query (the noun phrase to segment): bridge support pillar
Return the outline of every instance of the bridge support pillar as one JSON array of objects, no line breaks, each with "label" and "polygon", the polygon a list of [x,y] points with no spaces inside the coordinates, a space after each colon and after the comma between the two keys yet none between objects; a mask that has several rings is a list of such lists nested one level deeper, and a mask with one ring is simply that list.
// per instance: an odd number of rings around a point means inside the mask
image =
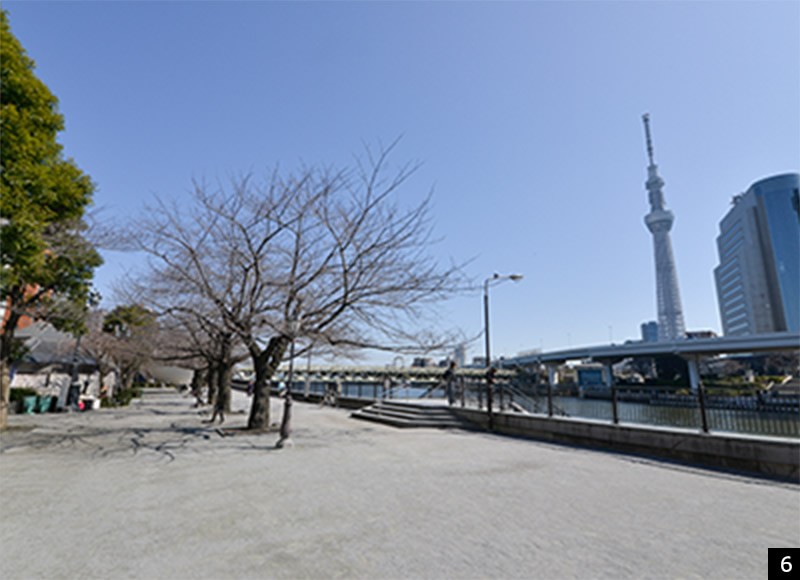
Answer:
[{"label": "bridge support pillar", "polygon": [[689,356],[684,358],[687,362],[691,391],[694,393],[698,393],[701,385],[700,372],[699,374],[698,356]]},{"label": "bridge support pillar", "polygon": [[551,386],[555,386],[559,384],[558,365],[554,364],[546,364],[548,375],[548,381]]},{"label": "bridge support pillar", "polygon": [[603,376],[604,382],[606,387],[610,389],[614,386],[613,364],[611,361],[603,362]]},{"label": "bridge support pillar", "polygon": [[611,392],[612,398],[612,420],[615,425],[619,423],[617,392],[615,385],[613,370],[614,360],[606,360],[602,361],[603,367],[603,377],[606,388]]},{"label": "bridge support pillar", "polygon": [[699,371],[699,357],[696,355],[685,356],[687,363],[689,374],[691,391],[696,395],[698,399],[701,422],[702,429],[704,433],[709,433],[709,428],[708,419],[705,401],[705,394]]}]

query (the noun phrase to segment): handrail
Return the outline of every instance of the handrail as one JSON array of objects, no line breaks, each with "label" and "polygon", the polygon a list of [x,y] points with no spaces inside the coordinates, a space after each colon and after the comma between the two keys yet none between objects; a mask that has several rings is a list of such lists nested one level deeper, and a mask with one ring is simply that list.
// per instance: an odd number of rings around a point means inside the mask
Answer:
[{"label": "handrail", "polygon": [[[532,396],[525,392],[517,385],[512,381],[498,383],[497,386],[511,395],[511,404],[522,402],[521,406],[529,412],[547,414],[551,414],[565,417],[570,415],[565,410],[548,400],[542,401],[540,396]],[[552,392],[549,392],[550,396],[552,396]]]},{"label": "handrail", "polygon": [[417,398],[421,399],[430,398],[433,392],[443,386],[445,382],[439,382],[429,387]]},{"label": "handrail", "polygon": [[[500,411],[505,409],[507,405],[500,403],[506,399],[501,395],[508,395],[509,407],[515,411],[539,414],[549,414],[561,416],[570,416],[565,410],[554,404],[549,400],[544,400],[540,397],[530,395],[512,381],[501,380],[494,383],[494,389],[498,396],[494,398],[493,409],[497,405]],[[483,409],[487,398],[487,385],[485,379],[478,381],[464,381],[460,390],[460,396],[456,396],[462,407],[473,406]]]}]

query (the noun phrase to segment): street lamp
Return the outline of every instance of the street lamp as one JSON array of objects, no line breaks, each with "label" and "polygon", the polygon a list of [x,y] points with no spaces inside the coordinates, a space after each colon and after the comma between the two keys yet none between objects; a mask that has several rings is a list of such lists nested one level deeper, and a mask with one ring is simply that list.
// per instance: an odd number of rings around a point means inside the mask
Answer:
[{"label": "street lamp", "polygon": [[495,272],[491,277],[487,278],[484,282],[484,291],[483,295],[484,307],[485,356],[486,358],[485,365],[487,369],[487,403],[489,430],[493,429],[493,413],[492,409],[493,401],[492,399],[494,374],[492,370],[490,349],[489,300],[489,290],[490,286],[496,285],[508,280],[516,282],[520,281],[524,276],[520,274],[501,275]]},{"label": "street lamp", "polygon": [[484,302],[484,323],[486,367],[491,367],[490,348],[489,317],[489,287],[496,285],[504,281],[509,280],[516,282],[520,281],[524,276],[520,274],[501,275],[496,273],[484,281],[484,292],[483,296]]}]

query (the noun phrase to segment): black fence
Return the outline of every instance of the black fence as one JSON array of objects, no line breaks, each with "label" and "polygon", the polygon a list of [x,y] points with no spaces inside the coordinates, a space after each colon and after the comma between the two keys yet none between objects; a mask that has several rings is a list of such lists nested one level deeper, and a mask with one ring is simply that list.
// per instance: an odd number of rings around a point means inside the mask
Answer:
[{"label": "black fence", "polygon": [[[595,420],[620,424],[638,424],[672,428],[696,429],[705,432],[728,432],[780,437],[800,438],[800,397],[772,395],[729,396],[705,389],[694,392],[685,389],[626,386],[579,391],[572,387],[562,387],[543,384],[521,384],[504,378],[494,383],[492,391],[492,412],[522,412],[548,416]],[[370,382],[341,380],[334,383],[329,381],[292,381],[291,392],[297,399],[306,394],[318,401],[334,390],[337,399],[351,399],[364,402],[387,399],[437,398],[447,400],[446,385],[442,383],[403,381]],[[489,410],[487,381],[471,377],[458,377],[451,386],[453,405]],[[283,384],[273,383],[273,389],[276,393]]]},{"label": "black fence", "polygon": [[[782,437],[800,437],[800,397],[772,395],[730,396],[708,392],[702,388],[695,392],[665,388],[617,387],[587,391],[577,394],[548,386],[507,388],[499,383],[498,390],[508,390],[507,399],[522,405],[527,412],[552,416],[558,415],[619,423],[639,424],[694,429],[705,432],[718,431]],[[523,397],[514,395],[521,392]]]}]

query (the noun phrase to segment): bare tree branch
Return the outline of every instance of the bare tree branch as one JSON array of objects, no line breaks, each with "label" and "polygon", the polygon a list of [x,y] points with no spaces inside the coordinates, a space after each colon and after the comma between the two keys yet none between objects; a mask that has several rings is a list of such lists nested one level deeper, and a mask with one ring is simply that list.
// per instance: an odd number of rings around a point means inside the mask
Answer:
[{"label": "bare tree branch", "polygon": [[397,193],[420,165],[407,163],[394,172],[387,171],[388,157],[397,142],[376,152],[368,150],[352,169],[302,167],[295,175],[273,172],[264,186],[257,184],[250,174],[233,178],[226,188],[195,181],[190,203],[180,205],[157,202],[128,234],[126,245],[149,255],[149,269],[135,290],[177,321],[192,325],[185,318],[189,312],[200,313],[219,330],[236,336],[251,357],[256,373],[256,385],[249,427],[262,428],[269,424],[266,386],[292,339],[301,339],[307,350],[367,348],[407,352],[436,350],[453,343],[454,337],[435,328],[433,306],[467,286],[459,264],[442,265],[429,253],[433,243],[430,194],[416,206],[401,208],[396,201]]}]

